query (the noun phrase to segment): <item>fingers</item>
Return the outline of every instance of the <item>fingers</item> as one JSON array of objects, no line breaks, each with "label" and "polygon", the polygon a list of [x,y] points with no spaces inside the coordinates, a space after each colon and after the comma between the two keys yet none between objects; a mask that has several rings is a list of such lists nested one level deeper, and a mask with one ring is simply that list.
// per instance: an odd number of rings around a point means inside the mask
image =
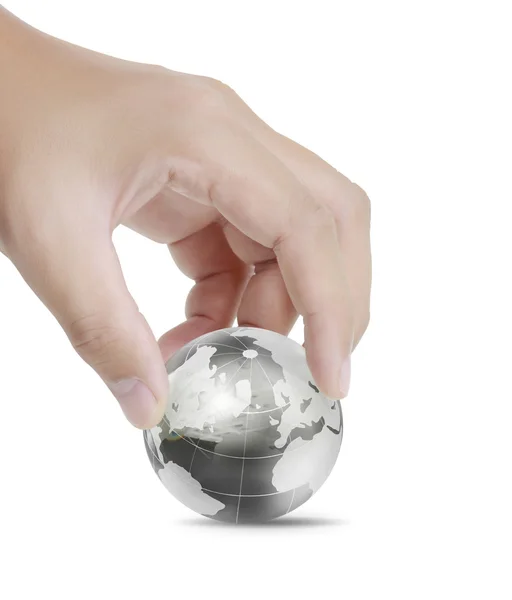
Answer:
[{"label": "fingers", "polygon": [[223,227],[226,238],[234,253],[246,263],[254,265],[254,274],[249,281],[244,291],[237,314],[237,318],[239,326],[252,326],[272,330],[285,335],[290,332],[296,320],[298,315],[290,297],[273,251],[248,238],[227,221]]},{"label": "fingers", "polygon": [[186,321],[166,333],[159,342],[165,361],[179,348],[193,339],[210,331],[232,326],[241,296],[251,272],[250,268],[233,253],[224,236],[221,228],[216,222],[207,227],[179,241],[169,245],[171,255],[182,272],[196,282],[188,295],[185,309]]},{"label": "fingers", "polygon": [[304,318],[307,357],[313,376],[323,391],[331,397],[346,396],[351,371],[349,359],[353,344],[354,332],[351,297],[343,267],[335,221],[330,211],[314,200],[293,174],[258,142],[239,132],[223,127],[221,136],[213,136],[212,148],[204,147],[195,159],[201,163],[203,177],[190,184],[190,177],[183,176],[179,162],[174,164],[173,179],[179,189],[189,186],[188,194],[206,204],[213,204],[225,218],[247,236],[274,251],[287,289],[294,306]]},{"label": "fingers", "polygon": [[371,283],[372,276],[370,230],[370,202],[365,192],[313,153],[285,137],[277,134],[267,127],[260,131],[260,135],[265,138],[265,145],[280,158],[286,166],[300,177],[312,194],[316,198],[329,209],[335,218],[343,265],[343,270],[352,295],[354,315],[354,347],[358,343],[367,328],[369,320]]},{"label": "fingers", "polygon": [[258,327],[275,331],[284,335],[288,335],[296,322],[298,315],[288,292],[277,261],[272,260],[268,262],[257,264],[255,268],[255,273],[249,282],[244,292],[237,315],[237,319],[240,326]]},{"label": "fingers", "polygon": [[67,228],[59,227],[59,218],[54,216],[46,222],[46,230],[33,227],[29,237],[31,244],[17,244],[11,257],[25,279],[59,321],[77,352],[102,378],[117,398],[127,418],[137,427],[146,428],[156,425],[162,418],[167,398],[167,376],[160,351],[152,333],[128,291],[107,229],[100,224],[88,225],[85,217],[79,224],[67,223]]},{"label": "fingers", "polygon": [[372,272],[370,234],[370,203],[364,191],[356,185],[348,182],[337,196],[331,199],[332,210],[336,215],[338,233],[341,254],[348,283],[350,287],[353,300],[354,316],[354,347],[358,344],[368,326],[370,315],[370,299]]},{"label": "fingers", "polygon": [[354,329],[354,347],[358,344],[368,325],[369,320],[372,271],[371,260],[370,225],[370,202],[365,192],[310,151],[287,139],[272,132],[267,127],[265,140],[267,147],[277,154],[290,170],[300,175],[301,179],[316,199],[329,209],[335,220],[342,263],[342,274],[346,279],[352,298]]},{"label": "fingers", "polygon": [[306,354],[314,377],[323,388],[326,394],[332,397],[345,397],[348,393],[350,381],[350,359],[354,338],[353,306],[350,291],[343,268],[343,264],[334,219],[322,206],[308,210],[303,208],[303,213],[300,218],[301,225],[296,225],[274,248],[284,279],[293,302],[299,312],[304,317]]},{"label": "fingers", "polygon": [[314,153],[286,137],[277,133],[262,120],[232,91],[227,91],[227,98],[233,111],[243,116],[245,125],[254,137],[300,179],[315,199],[330,209],[336,221],[341,254],[344,266],[343,271],[352,294],[354,313],[354,347],[358,343],[368,324],[369,318],[371,279],[370,220],[370,203],[364,191],[345,177]]}]

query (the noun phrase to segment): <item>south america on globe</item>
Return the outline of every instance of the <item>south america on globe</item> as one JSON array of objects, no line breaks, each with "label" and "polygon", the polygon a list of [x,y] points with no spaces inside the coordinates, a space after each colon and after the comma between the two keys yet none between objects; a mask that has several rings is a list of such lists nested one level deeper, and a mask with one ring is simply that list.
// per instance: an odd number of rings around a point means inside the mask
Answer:
[{"label": "south america on globe", "polygon": [[188,343],[172,356],[166,365],[169,376],[169,398],[164,418],[156,427],[143,431],[148,456],[161,482],[178,500],[197,513],[217,520],[235,523],[264,522],[291,512],[308,500],[327,479],[337,459],[342,439],[343,422],[340,403],[323,395],[314,383],[307,364],[303,347],[286,336],[263,329],[248,327],[234,327],[208,333]]}]

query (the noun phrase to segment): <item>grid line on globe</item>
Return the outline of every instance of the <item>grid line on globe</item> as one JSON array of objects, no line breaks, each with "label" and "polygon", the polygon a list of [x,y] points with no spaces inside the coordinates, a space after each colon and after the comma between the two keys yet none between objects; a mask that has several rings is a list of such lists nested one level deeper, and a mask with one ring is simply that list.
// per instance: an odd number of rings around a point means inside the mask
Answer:
[{"label": "grid line on globe", "polygon": [[181,502],[198,513],[218,520],[236,523],[263,522],[287,514],[308,500],[326,480],[336,461],[342,440],[343,420],[339,402],[324,396],[316,386],[309,371],[302,346],[284,336],[267,330],[249,327],[234,327],[205,334],[181,348],[167,363],[170,391],[165,415],[159,425],[143,433],[146,449],[152,465],[165,487]]}]

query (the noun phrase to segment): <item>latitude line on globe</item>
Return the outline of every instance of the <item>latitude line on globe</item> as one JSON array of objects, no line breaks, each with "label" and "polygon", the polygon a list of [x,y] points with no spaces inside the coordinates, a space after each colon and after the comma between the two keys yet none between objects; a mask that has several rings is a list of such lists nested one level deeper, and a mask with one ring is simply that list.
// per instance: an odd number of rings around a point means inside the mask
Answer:
[{"label": "latitude line on globe", "polygon": [[[199,448],[199,451],[213,454],[217,456],[240,460],[243,458],[239,456],[228,455],[209,450],[205,448]],[[277,457],[278,456],[282,456],[284,452],[284,451],[273,455],[259,456],[254,457],[250,456],[245,458],[245,460],[258,460]],[[301,449],[308,444],[312,443],[313,440],[306,440],[303,444],[291,450],[285,449],[289,455],[290,454]],[[188,439],[180,434],[174,429],[170,428],[170,432],[175,433],[177,436],[193,446],[197,446],[193,442]],[[170,425],[166,418],[165,420],[169,426]]]},{"label": "latitude line on globe", "polygon": [[[196,343],[188,350],[184,363],[187,361],[190,355],[194,348],[198,348],[201,343],[203,343],[200,341],[217,331],[213,330],[197,338]],[[232,346],[227,346],[232,348],[235,349],[239,351],[239,349],[237,348]],[[227,333],[227,330],[223,329],[224,330],[219,330],[222,332]],[[218,345],[222,345],[220,344],[215,344]]]},{"label": "latitude line on globe", "polygon": [[[203,491],[225,496],[235,497],[248,498],[253,498],[264,497],[282,494],[286,494],[292,490],[278,491],[269,493],[259,494],[243,494],[241,495],[215,491],[207,488],[201,488]],[[187,481],[184,478],[183,481]]]},{"label": "latitude line on globe", "polygon": [[247,412],[250,414],[255,414],[259,415],[264,414],[275,411],[290,405],[291,403],[292,402],[288,402],[281,407],[282,406],[277,406],[274,408],[266,410],[258,411],[259,410],[253,411],[244,411],[240,414],[247,414]]},{"label": "latitude line on globe", "polygon": [[[269,493],[259,494],[244,494],[240,497],[262,497],[288,493],[291,490],[287,490],[283,491],[278,491]],[[212,490],[208,488],[202,487],[201,488],[202,491],[209,492],[213,494],[228,496],[233,497],[239,497],[239,494],[234,494]],[[193,485],[189,480],[179,475],[176,476],[188,485]],[[162,464],[158,457],[156,455],[151,447],[149,449],[153,456],[158,460],[159,464]],[[230,457],[233,458],[241,458],[239,457]],[[266,456],[262,458],[267,458]],[[249,459],[250,457],[246,457]]]},{"label": "latitude line on globe", "polygon": [[218,333],[222,332],[227,333],[227,331],[223,329],[224,330],[216,331],[218,330],[213,330],[202,335],[198,338],[196,338],[196,343],[199,344],[202,339],[207,337],[213,334],[214,333]]},{"label": "latitude line on globe", "polygon": [[[202,440],[198,440],[198,444],[195,444],[191,441],[192,439],[189,435],[187,440],[187,436],[183,436],[182,439],[193,445],[195,447],[194,452],[194,456],[197,450],[198,450],[202,453],[204,457],[210,460],[210,459],[206,453],[205,450],[200,448],[199,443]],[[192,466],[192,461],[191,464]]]},{"label": "latitude line on globe", "polygon": [[[217,456],[222,457],[241,460],[243,457],[239,456],[228,455],[210,450],[206,448],[199,448],[200,451],[210,453]],[[273,457],[282,456],[283,452],[272,455],[251,457],[245,457],[245,460],[251,460],[273,458]],[[170,431],[176,434],[180,438],[191,445],[195,447],[196,445],[191,441],[172,428]],[[312,442],[309,440],[297,448],[288,452],[292,452],[301,448],[305,445]]]},{"label": "latitude line on globe", "polygon": [[[187,353],[184,363],[185,362],[187,361],[190,354],[195,347],[198,347],[202,340],[210,335],[217,332],[214,330],[201,335],[199,338],[196,339],[196,343],[191,347]],[[224,330],[219,330],[222,332],[227,333],[227,330],[223,329]]]},{"label": "latitude line on globe", "polygon": [[[219,343],[213,342],[215,343],[207,344],[209,343],[205,343],[202,345],[208,346],[212,346],[214,347],[219,346],[231,348],[240,352],[240,348],[237,348],[237,347],[225,344]],[[198,348],[200,344],[197,344]]]},{"label": "latitude line on globe", "polygon": [[206,337],[210,335],[216,331],[214,330],[200,336],[200,337],[196,339],[196,343],[188,350],[184,363],[185,362],[188,360],[190,354],[194,348],[199,346],[201,340]]},{"label": "latitude line on globe", "polygon": [[[259,456],[254,457],[250,456],[245,458],[245,460],[258,460],[277,457],[278,456],[282,456],[285,450],[286,450],[288,454],[297,451],[301,449],[308,444],[312,443],[313,440],[305,440],[303,444],[289,451],[285,446],[283,452],[277,453],[273,455]],[[243,458],[239,456],[228,455],[209,450],[205,448],[199,448],[200,451],[216,455],[217,456],[240,460]],[[178,437],[182,439],[186,442],[195,447],[196,445],[191,441],[174,429],[170,427],[170,424],[167,418],[164,416],[163,420],[169,425],[169,432],[175,433]],[[250,413],[253,414],[260,414],[258,413]]]}]

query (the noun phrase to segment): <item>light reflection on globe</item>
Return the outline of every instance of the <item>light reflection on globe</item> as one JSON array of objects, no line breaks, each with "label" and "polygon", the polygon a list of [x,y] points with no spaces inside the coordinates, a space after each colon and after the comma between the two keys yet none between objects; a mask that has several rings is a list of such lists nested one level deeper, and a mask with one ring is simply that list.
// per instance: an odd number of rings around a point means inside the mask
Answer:
[{"label": "light reflection on globe", "polygon": [[164,485],[175,497],[192,510],[217,520],[239,523],[262,522],[287,514],[308,500],[326,480],[336,461],[342,440],[342,416],[340,403],[321,394],[315,385],[306,362],[304,349],[291,339],[271,331],[247,327],[234,327],[205,334],[181,348],[167,363],[170,391],[165,416],[159,425],[144,432],[145,446],[153,467]]}]

